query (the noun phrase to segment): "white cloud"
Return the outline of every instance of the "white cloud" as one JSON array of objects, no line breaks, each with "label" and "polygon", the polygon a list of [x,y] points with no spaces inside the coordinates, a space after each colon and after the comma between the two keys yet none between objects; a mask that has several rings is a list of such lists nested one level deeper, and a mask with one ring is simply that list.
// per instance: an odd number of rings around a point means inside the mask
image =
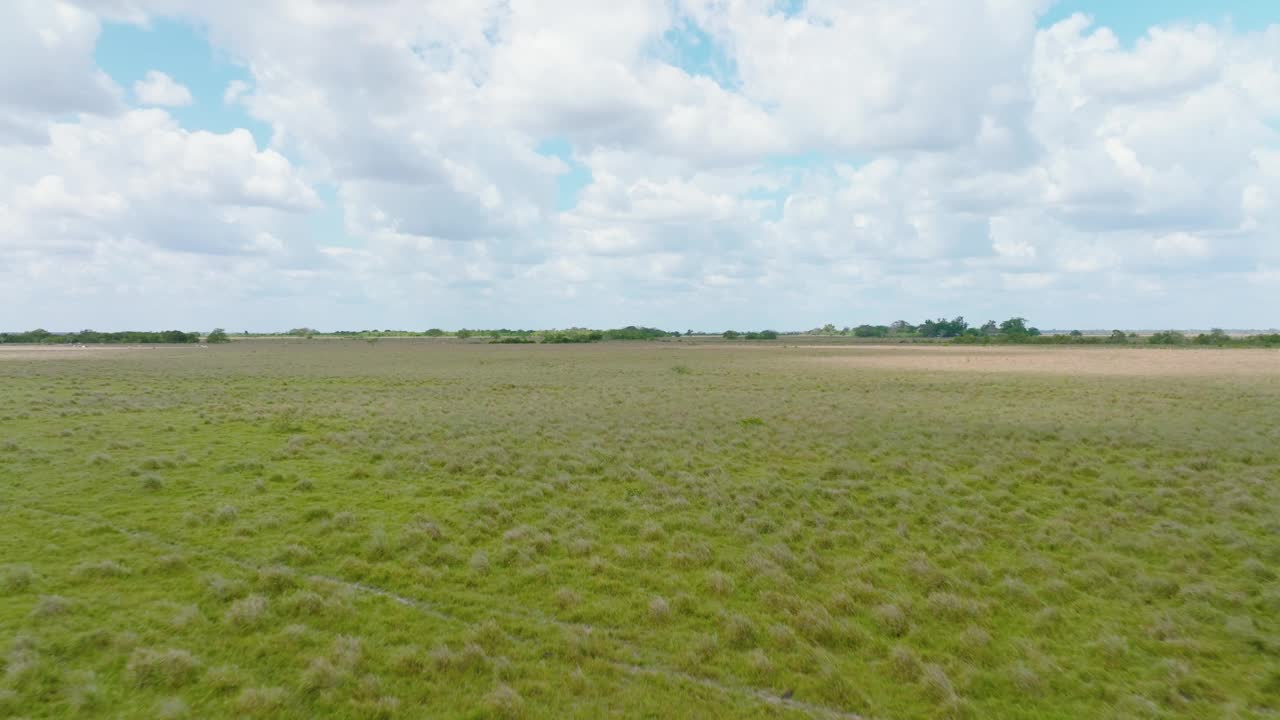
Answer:
[{"label": "white cloud", "polygon": [[5,22],[0,23],[0,83],[0,145],[13,142],[42,143],[49,119],[69,113],[112,113],[121,109],[120,88],[104,73],[95,67],[92,56],[99,30],[99,23],[94,15],[60,0],[13,0],[5,5]]},{"label": "white cloud", "polygon": [[147,72],[144,79],[136,82],[133,88],[135,96],[141,104],[177,107],[192,105],[193,100],[191,93],[187,87],[179,83],[163,72],[152,70]]},{"label": "white cloud", "polygon": [[[415,1],[84,0],[75,5],[18,0],[17,22],[0,31],[0,60],[17,70],[0,78],[0,245],[15,253],[25,289],[48,288],[54,267],[125,309],[160,285],[107,281],[136,252],[142,278],[178,271],[208,284],[199,306],[278,324],[555,324],[643,322],[713,327],[883,320],[955,312],[1027,315],[1040,323],[1096,324],[1119,314],[1138,326],[1179,312],[1215,325],[1256,318],[1277,296],[1280,217],[1280,26],[1254,33],[1223,26],[1162,25],[1130,44],[1081,15],[1037,29],[1044,0],[809,0],[786,13],[772,0],[424,3]],[[123,110],[118,89],[91,62],[99,15],[134,23],[169,15],[206,27],[213,44],[252,76],[227,86],[223,100],[272,128],[271,146],[259,149],[248,132],[212,133],[181,127],[163,110]],[[569,163],[538,152],[549,139],[571,148],[573,164],[590,175],[572,208],[559,207]],[[134,90],[143,104],[189,103],[189,92],[159,72]],[[316,235],[314,184],[332,186],[343,225]],[[692,32],[698,63],[716,65],[715,78],[681,66],[675,34]]]}]

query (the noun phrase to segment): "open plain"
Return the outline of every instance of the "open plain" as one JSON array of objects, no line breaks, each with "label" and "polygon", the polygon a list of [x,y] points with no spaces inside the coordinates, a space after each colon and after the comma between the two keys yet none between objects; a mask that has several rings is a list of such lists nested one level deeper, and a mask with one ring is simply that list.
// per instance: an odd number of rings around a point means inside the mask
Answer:
[{"label": "open plain", "polygon": [[1133,348],[793,347],[681,341],[564,346],[466,344],[452,341],[294,340],[148,350],[0,352],[0,717],[668,717],[1275,718],[1280,711],[1280,351]]}]

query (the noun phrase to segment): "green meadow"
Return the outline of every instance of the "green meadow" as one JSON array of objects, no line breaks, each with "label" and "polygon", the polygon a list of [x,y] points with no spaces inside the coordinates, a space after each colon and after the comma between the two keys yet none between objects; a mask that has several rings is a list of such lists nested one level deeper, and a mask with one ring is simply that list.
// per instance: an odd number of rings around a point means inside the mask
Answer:
[{"label": "green meadow", "polygon": [[[0,717],[539,718],[1277,718],[1280,701],[1280,350],[1029,348],[1010,358],[970,348],[835,348],[674,340],[555,346],[471,344],[454,340],[292,340],[244,340],[223,345],[0,355]],[[1161,372],[1111,371],[1110,358],[1121,356]],[[1248,370],[1217,371],[1233,357],[1250,358]]]}]

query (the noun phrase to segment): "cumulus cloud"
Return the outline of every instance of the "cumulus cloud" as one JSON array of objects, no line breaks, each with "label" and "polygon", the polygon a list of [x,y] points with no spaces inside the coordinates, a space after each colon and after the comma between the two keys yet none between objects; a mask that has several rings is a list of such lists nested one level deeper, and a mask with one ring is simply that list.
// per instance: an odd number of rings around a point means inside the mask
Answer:
[{"label": "cumulus cloud", "polygon": [[[208,281],[203,307],[287,325],[325,324],[298,311],[323,306],[328,319],[353,325],[655,323],[686,326],[839,324],[956,312],[1032,315],[1040,322],[1155,324],[1181,317],[1207,324],[1264,323],[1260,308],[1279,298],[1280,224],[1280,25],[1251,32],[1218,25],[1160,24],[1130,43],[1081,14],[1041,28],[1045,0],[816,0],[785,4],[761,0],[596,3],[518,0],[473,3],[141,0],[18,1],[15,22],[0,30],[0,60],[17,70],[0,78],[0,244],[19,254],[19,267],[83,273],[81,287],[126,298],[158,289],[101,280],[132,252],[139,267],[170,268]],[[103,20],[144,23],[162,16],[197,23],[217,49],[251,75],[226,87],[223,99],[272,129],[270,147],[257,147],[248,131],[213,133],[179,126],[163,109],[127,109],[118,86],[92,64],[93,45]],[[157,70],[133,90],[142,105],[188,104],[191,93]],[[334,205],[320,222],[322,185]]]},{"label": "cumulus cloud", "polygon": [[38,143],[45,138],[47,121],[57,116],[80,112],[110,114],[121,109],[120,89],[107,75],[95,66],[92,57],[100,27],[96,15],[59,0],[16,0],[6,5],[6,21],[0,24],[0,67],[6,68],[0,75],[0,145],[13,142]]},{"label": "cumulus cloud", "polygon": [[133,88],[135,96],[140,103],[148,105],[181,107],[192,104],[193,98],[189,89],[163,72],[153,70],[146,73],[145,79],[135,82]]}]

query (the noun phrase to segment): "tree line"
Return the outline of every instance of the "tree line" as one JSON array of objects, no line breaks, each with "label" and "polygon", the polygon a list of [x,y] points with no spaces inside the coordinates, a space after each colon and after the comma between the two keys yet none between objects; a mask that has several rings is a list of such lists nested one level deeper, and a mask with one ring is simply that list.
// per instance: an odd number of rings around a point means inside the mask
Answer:
[{"label": "tree line", "polygon": [[197,343],[201,341],[201,334],[197,332],[184,332],[179,330],[102,332],[91,330],[66,333],[55,333],[42,329],[12,333],[8,332],[0,333],[0,343],[45,344],[178,344]]},{"label": "tree line", "polygon": [[[1118,329],[1104,335],[1088,334],[1078,331],[1046,334],[1022,317],[1014,317],[998,323],[992,319],[978,326],[970,325],[962,315],[952,318],[928,319],[916,325],[902,319],[886,325],[867,324],[841,328],[828,324],[808,331],[781,333],[773,330],[751,331],[726,330],[719,335],[726,340],[775,340],[782,336],[837,336],[905,341],[920,339],[966,344],[1012,343],[1035,344],[1144,344],[1168,346],[1191,345],[1226,347],[1280,347],[1280,333],[1234,336],[1219,328],[1193,335],[1175,330],[1162,331],[1143,336]],[[633,325],[620,328],[607,329],[573,328],[552,330],[494,329],[460,329],[452,332],[434,328],[424,331],[375,330],[321,332],[311,328],[295,328],[283,333],[257,334],[258,337],[289,337],[312,338],[317,336],[364,339],[371,343],[382,337],[445,337],[487,339],[494,344],[564,344],[627,340],[645,340],[709,335],[689,330],[683,332]],[[38,329],[25,332],[0,332],[0,344],[186,344],[202,342],[201,333],[174,330],[106,332],[88,330],[61,334]],[[223,328],[215,328],[202,338],[207,344],[229,342],[230,337]]]},{"label": "tree line", "polygon": [[917,325],[901,320],[885,325],[862,325],[837,329],[832,323],[806,332],[810,335],[892,339],[935,338],[962,344],[1014,343],[1025,344],[1123,344],[1182,345],[1260,347],[1280,346],[1280,333],[1233,336],[1220,328],[1214,328],[1209,332],[1192,335],[1174,330],[1160,331],[1144,336],[1116,329],[1105,335],[1087,335],[1078,329],[1063,333],[1044,334],[1039,328],[1029,325],[1026,318],[1014,317],[998,323],[992,319],[979,326],[971,326],[962,315],[951,319],[943,318],[927,320]]},{"label": "tree line", "polygon": [[887,325],[866,324],[838,329],[833,323],[808,331],[804,334],[828,336],[843,336],[863,338],[930,338],[987,337],[1025,338],[1036,337],[1042,334],[1039,329],[1028,325],[1025,318],[1015,317],[1000,323],[991,320],[980,326],[972,326],[962,315],[950,319],[946,318],[928,319],[918,324],[913,324],[905,320],[899,320]]}]

